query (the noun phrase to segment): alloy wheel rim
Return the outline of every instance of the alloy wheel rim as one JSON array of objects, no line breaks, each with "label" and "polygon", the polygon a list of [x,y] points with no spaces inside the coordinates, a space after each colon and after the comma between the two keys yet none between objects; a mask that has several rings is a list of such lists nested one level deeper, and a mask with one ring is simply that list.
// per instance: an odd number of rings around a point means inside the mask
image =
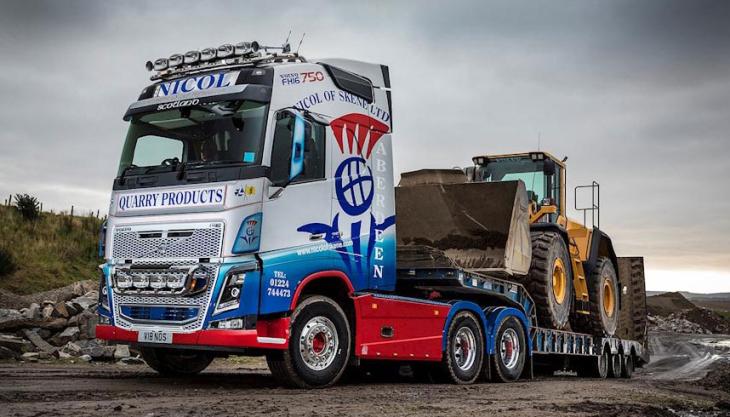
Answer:
[{"label": "alloy wheel rim", "polygon": [[339,341],[335,325],[332,321],[320,315],[309,320],[304,326],[299,339],[299,350],[303,361],[306,366],[313,370],[318,371],[325,369],[333,363],[336,357],[339,346]]}]

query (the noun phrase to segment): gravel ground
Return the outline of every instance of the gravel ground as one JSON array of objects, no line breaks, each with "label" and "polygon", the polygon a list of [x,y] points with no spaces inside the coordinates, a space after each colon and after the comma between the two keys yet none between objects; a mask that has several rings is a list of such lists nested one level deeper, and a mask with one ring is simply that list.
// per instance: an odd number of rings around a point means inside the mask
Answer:
[{"label": "gravel ground", "polygon": [[468,386],[417,384],[407,380],[394,383],[381,383],[362,381],[345,383],[325,390],[290,390],[275,386],[261,358],[218,360],[202,374],[196,377],[176,379],[160,377],[144,365],[31,363],[2,363],[0,369],[0,416],[164,416],[379,416],[389,415],[400,416],[481,415],[508,414],[515,417],[524,416],[729,416],[730,412],[714,408],[718,401],[730,398],[726,392],[708,390],[697,383],[650,379],[647,372],[631,380],[595,380],[570,377],[539,378],[535,380],[509,384],[479,384]]}]

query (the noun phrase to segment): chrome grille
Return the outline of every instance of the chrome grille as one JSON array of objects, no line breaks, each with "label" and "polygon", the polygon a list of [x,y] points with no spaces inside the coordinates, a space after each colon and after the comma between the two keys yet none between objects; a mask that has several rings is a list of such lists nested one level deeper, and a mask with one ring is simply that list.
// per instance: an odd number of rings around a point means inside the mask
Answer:
[{"label": "chrome grille", "polygon": [[[115,324],[120,328],[130,329],[134,326],[147,325],[163,326],[174,330],[193,331],[201,329],[205,317],[207,313],[219,268],[219,264],[201,264],[197,273],[201,273],[207,275],[210,284],[204,292],[191,296],[184,296],[153,294],[126,294],[115,291],[111,292],[114,311]],[[198,314],[194,319],[181,320],[176,323],[172,321],[157,324],[146,320],[137,320],[124,316],[122,309],[128,306],[146,307],[144,306],[157,307],[197,308]],[[188,266],[197,265],[197,262],[191,261],[187,262],[176,262],[176,266]],[[156,266],[154,262],[134,262],[138,264]]]},{"label": "chrome grille", "polygon": [[188,224],[178,224],[157,228],[153,225],[119,227],[114,229],[112,244],[112,257],[116,259],[193,258],[197,259],[220,256],[223,236],[223,223]]}]

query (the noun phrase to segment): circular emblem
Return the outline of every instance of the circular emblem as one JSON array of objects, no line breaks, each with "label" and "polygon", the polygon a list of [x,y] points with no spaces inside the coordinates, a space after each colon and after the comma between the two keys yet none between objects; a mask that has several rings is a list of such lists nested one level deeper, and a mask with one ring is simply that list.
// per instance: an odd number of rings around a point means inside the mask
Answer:
[{"label": "circular emblem", "polygon": [[345,160],[338,166],[335,176],[336,178],[335,189],[340,206],[348,215],[353,216],[359,215],[367,211],[370,207],[372,202],[374,191],[372,172],[362,157],[352,157]]}]

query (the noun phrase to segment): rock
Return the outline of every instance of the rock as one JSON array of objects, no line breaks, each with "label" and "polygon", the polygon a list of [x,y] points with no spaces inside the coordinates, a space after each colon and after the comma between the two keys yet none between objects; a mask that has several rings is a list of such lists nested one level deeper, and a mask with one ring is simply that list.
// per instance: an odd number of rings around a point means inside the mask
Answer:
[{"label": "rock", "polygon": [[79,316],[75,315],[68,319],[68,321],[67,325],[70,326],[78,326],[79,320]]},{"label": "rock", "polygon": [[0,346],[0,359],[13,359],[18,358],[19,354],[17,352],[7,348],[3,346]]},{"label": "rock", "polygon": [[121,363],[127,365],[143,365],[145,364],[144,360],[138,357],[128,357],[120,359],[119,363]]},{"label": "rock", "polygon": [[103,353],[104,351],[102,358],[105,360],[113,360],[115,355],[116,347],[114,346],[104,346],[103,349]]},{"label": "rock", "polygon": [[30,319],[31,320],[40,320],[42,317],[42,313],[40,305],[36,303],[32,303],[28,308],[26,312],[26,318]]},{"label": "rock", "polygon": [[78,316],[78,320],[80,331],[80,339],[95,339],[95,328],[98,321],[98,318],[96,314],[88,310]]},{"label": "rock", "polygon": [[7,330],[13,330],[21,327],[25,325],[29,320],[21,314],[18,310],[6,309],[0,309],[0,331]]},{"label": "rock", "polygon": [[82,361],[89,362],[93,359],[92,358],[90,355],[86,354],[79,357]]},{"label": "rock", "polygon": [[21,353],[26,352],[32,350],[32,344],[23,338],[12,335],[6,334],[0,334],[0,346],[4,347],[11,350],[15,352]]},{"label": "rock", "polygon": [[64,302],[59,302],[54,305],[52,316],[53,317],[69,318],[69,313]]},{"label": "rock", "polygon": [[96,305],[98,300],[98,293],[95,291],[93,291],[88,293],[83,296],[72,299],[71,302],[79,306],[83,310],[87,310]]},{"label": "rock", "polygon": [[42,351],[50,353],[54,352],[57,349],[51,345],[40,337],[37,331],[29,329],[24,329],[23,333],[28,340],[37,348]]},{"label": "rock", "polygon": [[38,328],[37,333],[38,331],[39,336],[45,340],[49,339],[55,332],[52,332],[54,331],[48,329]]},{"label": "rock", "polygon": [[52,358],[52,356],[50,353],[44,352],[38,352],[38,358],[42,360],[47,360]]},{"label": "rock", "polygon": [[78,356],[82,354],[82,347],[77,344],[73,342],[69,342],[60,350],[62,351],[73,356]]},{"label": "rock", "polygon": [[48,305],[55,305],[56,301],[47,299],[42,301],[41,305],[44,307]]},{"label": "rock", "polygon": [[45,319],[49,319],[52,317],[54,310],[54,305],[52,304],[45,304],[42,310],[42,318]]},{"label": "rock", "polygon": [[36,362],[39,358],[39,353],[35,352],[27,352],[21,355],[21,359],[24,360],[32,362]]},{"label": "rock", "polygon": [[116,345],[113,355],[114,359],[120,359],[128,357],[130,357],[130,353],[129,346],[127,345]]},{"label": "rock", "polygon": [[68,312],[69,316],[74,316],[82,312],[82,310],[76,307],[78,306],[72,302],[65,302],[65,307]]},{"label": "rock", "polygon": [[69,359],[73,357],[72,355],[63,351],[64,350],[60,350],[56,352],[56,353],[59,359]]},{"label": "rock", "polygon": [[68,342],[77,340],[79,336],[80,332],[78,327],[68,327],[58,334],[54,336],[49,340],[53,345],[58,346],[62,346],[68,343]]},{"label": "rock", "polygon": [[97,360],[101,360],[105,358],[106,354],[108,358],[112,358],[114,353],[114,347],[108,352],[105,351],[105,347],[98,344],[93,340],[89,340],[87,344],[82,347],[81,351],[83,355],[89,355],[92,359]]},{"label": "rock", "polygon": [[43,321],[38,323],[38,327],[44,328],[44,329],[60,331],[67,327],[68,320],[61,318],[57,318],[49,321]]}]

